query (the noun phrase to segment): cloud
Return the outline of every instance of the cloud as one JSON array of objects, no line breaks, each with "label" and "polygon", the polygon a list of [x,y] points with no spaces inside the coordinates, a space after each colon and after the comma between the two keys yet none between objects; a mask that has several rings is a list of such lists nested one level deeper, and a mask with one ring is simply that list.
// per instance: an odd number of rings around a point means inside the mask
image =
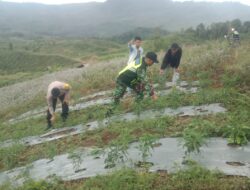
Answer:
[{"label": "cloud", "polygon": [[106,0],[5,0],[3,1],[14,2],[22,3],[31,2],[37,3],[48,4],[64,4],[79,3],[94,2],[103,2]]}]

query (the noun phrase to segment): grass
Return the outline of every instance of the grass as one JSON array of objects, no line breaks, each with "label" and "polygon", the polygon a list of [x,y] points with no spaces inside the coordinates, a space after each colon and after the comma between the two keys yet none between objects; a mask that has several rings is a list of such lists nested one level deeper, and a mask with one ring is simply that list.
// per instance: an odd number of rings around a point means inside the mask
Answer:
[{"label": "grass", "polygon": [[[81,134],[56,141],[30,147],[26,147],[19,152],[15,154],[15,157],[9,159],[19,160],[13,167],[25,165],[39,159],[46,158],[50,158],[54,155],[67,153],[79,147],[92,147],[107,148],[111,147],[111,154],[121,154],[118,150],[122,150],[125,152],[130,142],[137,141],[141,142],[142,158],[146,157],[150,152],[150,146],[145,146],[152,144],[151,140],[156,140],[163,137],[181,137],[183,131],[188,128],[199,131],[215,137],[222,136],[224,132],[227,121],[227,117],[224,115],[199,117],[191,118],[165,117],[154,119],[149,119],[141,121],[133,121],[125,123],[123,122],[115,122],[110,124],[108,128],[103,128]],[[0,169],[5,171],[8,167],[8,162],[5,162],[6,158],[6,154],[0,154],[0,160],[3,164]],[[4,152],[9,150],[9,148],[0,149]],[[116,162],[116,160],[112,160],[112,164]]]},{"label": "grass", "polygon": [[43,74],[61,70],[64,68],[74,67],[78,62],[72,59],[57,55],[48,55],[33,53],[22,51],[16,51],[0,50],[0,68],[1,80],[0,87],[12,84],[37,77]]},{"label": "grass", "polygon": [[[27,182],[21,187],[17,188],[20,190],[38,189],[51,190],[92,190],[149,190],[153,189],[156,190],[188,190],[186,189],[199,190],[203,189],[206,190],[232,190],[236,189],[247,190],[250,188],[250,182],[248,178],[238,177],[230,177],[224,176],[217,172],[212,172],[197,165],[192,165],[186,170],[180,170],[174,174],[168,174],[164,172],[155,173],[139,172],[129,169],[125,168],[112,174],[104,176],[99,176],[89,179],[84,180],[80,180],[73,182],[63,182],[57,179],[56,179],[51,182],[41,181],[35,182],[31,180]],[[1,189],[8,190],[11,188],[7,185]]]},{"label": "grass", "polygon": [[[163,97],[159,97],[157,101],[153,101],[147,97],[140,105],[140,109],[131,99],[124,100],[116,113],[124,113],[132,111],[140,111],[150,109],[161,109],[167,107],[176,108],[181,106],[209,104],[210,103],[220,103],[229,110],[226,114],[222,114],[188,118],[170,117],[165,117],[141,121],[123,122],[112,122],[108,128],[95,130],[84,134],[56,141],[51,143],[30,147],[15,146],[7,149],[0,149],[3,153],[0,157],[2,171],[13,167],[25,165],[41,158],[53,158],[54,155],[70,152],[79,147],[83,147],[96,146],[102,148],[111,148],[118,147],[118,153],[113,151],[114,155],[119,155],[122,151],[126,156],[126,148],[129,142],[136,140],[141,140],[142,159],[150,154],[150,149],[151,139],[157,139],[161,137],[171,137],[182,136],[185,130],[198,131],[210,137],[225,137],[228,133],[228,127],[232,126],[236,132],[243,127],[250,127],[250,106],[249,102],[250,88],[249,62],[250,58],[249,52],[250,48],[248,41],[244,42],[242,46],[237,49],[231,49],[227,47],[225,43],[218,41],[212,41],[201,44],[190,44],[188,43],[183,45],[184,52],[181,67],[181,79],[189,81],[196,80],[200,80],[200,88],[198,93],[194,94],[185,94],[177,90],[173,90],[169,95]],[[219,174],[215,174],[199,167],[195,167],[190,170],[182,171],[172,175],[162,174],[139,173],[132,170],[122,170],[109,176],[99,177],[77,183],[75,189],[153,189],[212,189],[249,189],[249,179],[233,177],[226,177]],[[117,60],[102,65],[97,63],[96,67],[91,67],[84,72],[81,79],[71,82],[74,90],[72,99],[76,101],[82,96],[97,91],[111,89],[115,87],[115,79],[119,70],[122,68],[125,61],[115,61]],[[12,138],[17,139],[27,136],[42,134],[45,127],[45,118],[39,118],[22,122],[9,126],[5,124],[1,124],[0,129],[2,132],[0,136],[1,141]],[[105,106],[95,106],[81,111],[71,112],[66,126],[70,126],[91,121],[104,119],[106,108]],[[43,103],[40,96],[26,104],[16,107],[15,109],[11,108],[6,112],[1,113],[2,118],[8,118],[12,115],[34,108]],[[163,82],[171,79],[171,71],[166,72],[166,78],[161,78],[158,74],[159,66],[153,66],[150,70],[150,80],[156,82]],[[64,127],[59,120],[54,127],[59,128]],[[250,139],[248,132],[245,132],[244,139]],[[163,57],[163,52],[161,52],[159,57]],[[69,187],[65,184],[62,188]],[[77,48],[84,48],[84,45]],[[66,53],[67,56],[74,56]],[[51,190],[54,187],[52,183]]]}]

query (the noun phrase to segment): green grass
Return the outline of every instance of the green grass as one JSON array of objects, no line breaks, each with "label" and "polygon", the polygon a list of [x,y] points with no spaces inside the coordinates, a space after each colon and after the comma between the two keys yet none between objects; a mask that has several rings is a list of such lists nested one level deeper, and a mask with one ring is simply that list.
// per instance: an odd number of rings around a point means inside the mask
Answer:
[{"label": "green grass", "polygon": [[[194,94],[185,94],[174,89],[168,96],[160,97],[157,101],[153,101],[149,98],[145,98],[141,104],[139,110],[156,109],[162,109],[166,107],[176,108],[181,106],[194,105],[198,105],[214,103],[221,103],[229,111],[225,114],[220,114],[216,116],[200,117],[195,117],[185,122],[181,122],[182,120],[174,117],[170,119],[166,118],[141,121],[135,121],[127,123],[114,122],[106,131],[120,135],[122,129],[128,129],[130,134],[137,130],[140,136],[145,134],[152,133],[158,137],[169,136],[182,136],[182,132],[187,128],[189,128],[201,131],[209,136],[224,137],[227,133],[228,126],[249,126],[250,122],[249,117],[250,113],[248,85],[240,82],[248,81],[249,77],[241,66],[247,66],[244,60],[239,61],[235,56],[248,58],[247,52],[244,48],[233,50],[229,49],[222,44],[215,42],[214,44],[210,43],[199,46],[193,46],[187,50],[186,55],[183,60],[182,72],[181,76],[190,81],[193,79],[200,81],[200,89],[198,93]],[[120,67],[120,63],[117,65],[112,65],[106,68],[98,67],[83,74],[83,83],[73,82],[74,94],[73,98],[77,99],[85,93],[87,88],[89,91],[104,90],[114,87],[114,79]],[[18,139],[26,136],[42,134],[46,125],[45,118],[29,120],[12,125],[11,128],[4,125],[0,128],[4,135],[0,135],[0,140],[5,140],[11,138]],[[103,120],[107,109],[107,106],[94,106],[85,110],[71,112],[66,125],[71,126],[96,120]],[[128,112],[138,112],[138,105],[131,99],[122,103],[120,107],[116,110],[116,114],[120,114]],[[94,139],[99,146],[103,145],[103,140],[98,137],[98,134],[102,134],[103,130],[98,130],[90,134],[90,138]],[[154,81],[160,79],[157,75],[158,69],[156,67],[151,68],[151,79]],[[49,154],[46,149],[39,147],[41,151],[41,155],[36,157],[36,159],[41,158]],[[60,121],[59,117],[55,127],[60,128],[65,126]],[[75,141],[72,139],[68,142],[76,149],[79,144],[74,145]],[[199,56],[202,51],[206,50],[206,58]],[[234,72],[233,78],[228,76],[230,72]],[[65,152],[67,148],[61,149],[61,153]],[[232,64],[227,64],[226,60],[230,60]],[[192,62],[189,60],[193,53]],[[87,139],[83,134],[83,141]],[[167,79],[169,80],[170,76],[168,72]],[[219,48],[223,48],[218,52]],[[248,46],[243,46],[247,49]],[[118,139],[123,137],[121,135]],[[249,138],[249,135],[245,135]]]},{"label": "green grass", "polygon": [[[24,165],[41,158],[52,158],[54,155],[69,152],[81,146],[95,146],[103,148],[118,147],[118,153],[113,151],[113,155],[119,155],[120,151],[126,153],[126,147],[129,142],[136,140],[140,140],[149,145],[151,137],[153,138],[182,136],[185,130],[198,131],[210,137],[229,137],[232,133],[250,125],[250,106],[249,102],[250,88],[249,89],[250,79],[249,70],[250,50],[249,41],[243,42],[242,46],[237,49],[230,49],[227,44],[219,41],[213,41],[200,44],[194,44],[187,42],[183,46],[184,53],[180,68],[181,72],[181,79],[189,81],[196,80],[200,80],[200,88],[198,93],[194,94],[185,94],[174,89],[168,96],[160,97],[157,101],[153,101],[149,98],[145,98],[139,106],[135,104],[132,99],[126,100],[120,106],[115,113],[137,112],[149,109],[161,109],[167,107],[176,108],[181,106],[220,103],[228,110],[227,113],[200,117],[185,118],[171,117],[165,117],[141,121],[123,122],[112,122],[108,128],[96,130],[77,136],[68,138],[64,141],[58,141],[53,143],[52,147],[50,143],[33,147],[21,147],[19,152],[15,147],[0,150],[5,153],[1,155],[0,160],[2,164],[1,169],[4,170],[18,166]],[[195,167],[187,171],[181,171],[173,175],[162,177],[158,174],[138,173],[132,170],[121,171],[110,175],[110,176],[98,177],[88,180],[76,188],[83,189],[120,189],[124,188],[137,189],[176,189],[201,189],[205,186],[208,189],[240,189],[245,185],[246,189],[249,188],[249,179],[239,178],[226,178],[218,174],[212,173],[199,167]],[[102,90],[112,89],[115,85],[115,79],[119,70],[124,66],[121,62],[113,62],[108,64],[102,65],[98,64],[97,66],[85,71],[82,78],[77,81],[72,81],[72,85],[74,90],[72,99],[76,101],[83,95]],[[1,141],[11,138],[18,139],[26,136],[42,134],[46,124],[45,118],[24,121],[10,126],[1,123],[0,129],[2,132],[0,136]],[[106,111],[107,106],[94,106],[85,110],[70,112],[70,116],[67,122],[67,126],[103,119]],[[1,118],[9,118],[14,115],[42,105],[43,101],[42,97],[38,97],[24,105],[11,108],[6,112],[0,113]],[[159,65],[155,65],[150,69],[150,80],[154,82],[163,82],[171,79],[171,70],[165,75],[166,79],[158,76]],[[77,49],[84,50],[85,46],[80,42],[72,42],[70,49]],[[147,156],[150,146],[141,146],[142,156]],[[63,127],[59,117],[55,127],[59,128]],[[233,126],[235,130],[228,133],[228,126]],[[56,54],[56,49],[64,43],[60,42],[52,52]],[[110,49],[111,55],[121,54]],[[68,52],[65,55],[75,57],[75,54]],[[246,131],[244,135],[249,141],[250,136]],[[168,40],[162,42],[162,47],[168,44]],[[105,60],[105,53],[99,54]],[[80,52],[78,58],[85,57]],[[106,52],[100,48],[100,49],[96,47],[100,52]],[[39,51],[45,51],[42,46]],[[116,46],[111,43],[107,46]],[[55,188],[52,183],[51,189]],[[162,57],[163,53],[158,54]],[[103,42],[102,47],[106,44]],[[109,138],[105,139],[108,134]]]},{"label": "green grass", "polygon": [[8,85],[27,80],[40,76],[43,74],[61,70],[64,68],[74,67],[77,63],[75,60],[61,56],[57,55],[47,55],[37,54],[21,51],[12,51],[0,50],[0,70],[1,78],[0,87]]},{"label": "green grass", "polygon": [[[153,190],[188,190],[186,189],[199,190],[203,189],[206,190],[232,190],[239,189],[246,190],[250,188],[250,183],[249,179],[245,178],[235,177],[227,177],[217,172],[212,172],[197,165],[192,165],[186,170],[180,170],[176,173],[171,175],[166,173],[157,173],[137,172],[137,171],[125,168],[119,171],[116,171],[112,174],[104,176],[99,176],[89,179],[83,180],[79,180],[74,182],[66,183],[56,179],[51,182],[41,181],[36,182],[31,179],[22,186],[17,189],[21,190],[34,190],[38,189],[51,190],[118,190]],[[7,190],[11,189],[11,187],[7,185],[2,187],[2,189]]]}]

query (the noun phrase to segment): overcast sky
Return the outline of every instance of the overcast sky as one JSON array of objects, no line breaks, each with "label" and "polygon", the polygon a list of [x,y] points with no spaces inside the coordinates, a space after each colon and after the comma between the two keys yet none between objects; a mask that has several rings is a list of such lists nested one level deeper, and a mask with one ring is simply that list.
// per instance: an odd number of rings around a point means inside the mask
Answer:
[{"label": "overcast sky", "polygon": [[[201,2],[239,2],[243,4],[248,5],[250,6],[250,0],[193,0],[191,1]],[[173,0],[176,1],[183,1],[181,2],[185,1],[189,1],[191,0]]]},{"label": "overcast sky", "polygon": [[3,0],[1,1],[17,2],[21,3],[24,2],[33,2],[47,4],[61,4],[76,3],[94,2],[103,2],[106,0]]},{"label": "overcast sky", "polygon": [[[48,4],[59,4],[76,3],[81,3],[94,1],[97,2],[103,2],[106,0],[3,0],[3,1],[20,2],[34,2]],[[250,0],[192,0],[195,1],[201,1],[205,2],[203,1],[222,2],[226,2],[224,1],[232,2],[232,1],[236,2],[240,2],[242,3],[250,6]],[[173,0],[176,1],[191,1],[189,0]]]}]

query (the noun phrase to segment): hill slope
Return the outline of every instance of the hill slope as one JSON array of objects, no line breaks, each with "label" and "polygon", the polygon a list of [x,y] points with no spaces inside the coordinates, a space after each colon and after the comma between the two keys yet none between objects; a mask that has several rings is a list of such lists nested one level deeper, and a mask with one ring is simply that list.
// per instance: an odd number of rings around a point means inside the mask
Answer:
[{"label": "hill slope", "polygon": [[31,4],[29,3],[23,4],[0,2],[0,34],[10,34],[21,35],[25,34],[48,35],[77,36],[110,36],[120,34],[138,27],[161,27],[171,31],[196,25],[202,22],[208,24],[214,22],[230,20],[238,18],[242,20],[247,20],[250,16],[250,6],[246,6],[238,3],[215,3],[173,2],[169,0],[125,0],[108,0],[104,3],[91,3],[62,5],[58,6],[54,5]]}]

